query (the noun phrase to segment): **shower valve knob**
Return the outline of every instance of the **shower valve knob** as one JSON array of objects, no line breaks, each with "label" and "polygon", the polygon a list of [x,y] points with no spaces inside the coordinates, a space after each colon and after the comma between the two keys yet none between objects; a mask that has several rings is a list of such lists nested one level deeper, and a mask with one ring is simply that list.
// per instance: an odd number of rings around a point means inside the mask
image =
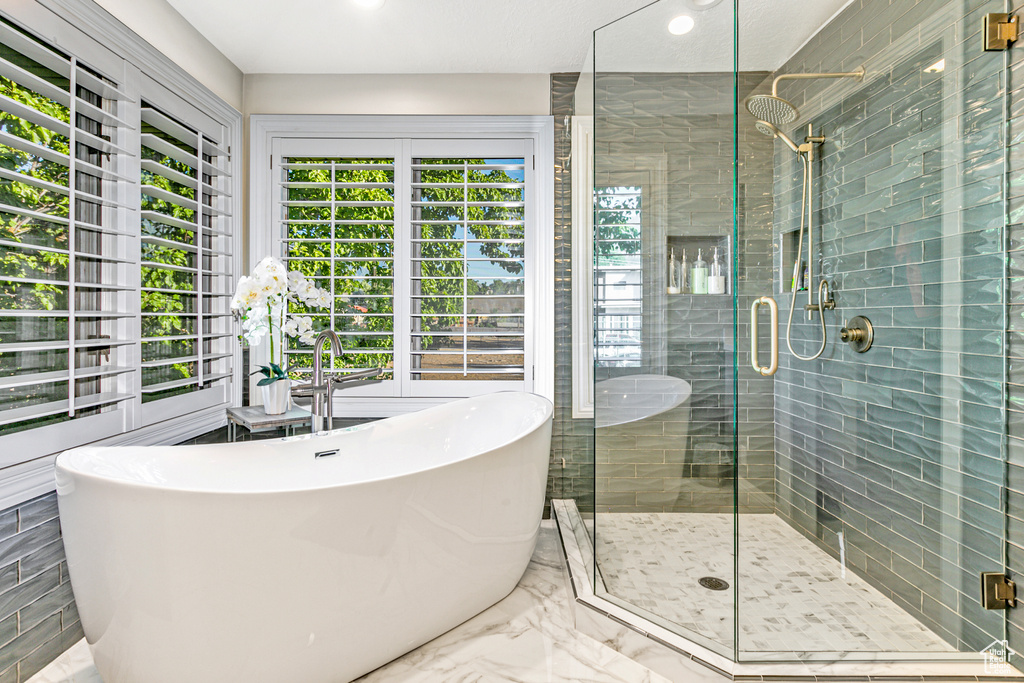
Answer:
[{"label": "shower valve knob", "polygon": [[841,333],[841,337],[844,342],[862,342],[865,336],[865,331],[861,329],[854,329],[842,328]]},{"label": "shower valve knob", "polygon": [[864,353],[870,348],[873,342],[873,327],[870,321],[866,318],[862,316],[855,316],[841,329],[840,334],[841,340],[849,344],[857,353]]}]

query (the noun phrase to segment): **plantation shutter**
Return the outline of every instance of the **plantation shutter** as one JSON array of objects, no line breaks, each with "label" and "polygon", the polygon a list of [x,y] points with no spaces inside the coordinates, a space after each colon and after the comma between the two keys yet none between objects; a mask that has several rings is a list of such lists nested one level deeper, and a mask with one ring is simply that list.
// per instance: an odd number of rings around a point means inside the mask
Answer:
[{"label": "plantation shutter", "polygon": [[595,359],[599,367],[642,367],[643,274],[642,241],[642,188],[635,186],[610,186],[597,188],[595,218],[597,233],[595,244],[596,254],[595,284],[596,324]]},{"label": "plantation shutter", "polygon": [[[332,294],[330,309],[307,309],[301,304],[291,303],[290,312],[310,315],[316,329],[331,328],[339,335],[345,354],[336,360],[335,370],[352,371],[369,368],[384,368],[383,374],[364,388],[372,395],[394,394],[395,343],[395,300],[396,161],[394,141],[365,141],[328,144],[321,141],[295,141],[281,154],[276,176],[280,178],[283,257],[289,269],[301,272]],[[313,360],[311,348],[292,337],[286,347],[288,370],[303,378],[311,372]]]},{"label": "plantation shutter", "polygon": [[[82,7],[73,19],[27,2],[0,7],[0,465],[2,478],[19,497],[52,485],[52,458],[63,450],[86,444],[185,440],[217,426],[232,395],[231,361],[237,354],[229,308],[233,279],[229,265],[235,262],[231,197],[227,141],[237,141],[241,115],[97,8]],[[155,377],[164,360],[152,352],[167,338],[181,335],[195,340],[187,361],[169,364],[179,375]],[[141,291],[144,275],[171,284],[160,303]],[[191,153],[193,162],[177,168],[166,159]],[[192,236],[160,232],[181,228],[189,217]]]},{"label": "plantation shutter", "polygon": [[[280,252],[291,270],[298,270],[334,295],[330,312],[308,311],[293,303],[292,312],[310,314],[318,328],[332,327],[339,334],[345,354],[335,360],[335,372],[380,367],[385,371],[378,380],[354,383],[337,392],[342,401],[347,397],[442,398],[529,387],[532,350],[526,342],[532,332],[529,305],[535,265],[529,261],[530,198],[527,193],[531,144],[526,140],[361,139],[276,139],[272,158]],[[288,345],[288,370],[305,381],[312,365],[311,350],[292,338]]]},{"label": "plantation shutter", "polygon": [[525,161],[521,158],[415,158],[412,163],[411,306],[411,351],[409,374],[413,382],[490,381],[523,381],[525,358]]},{"label": "plantation shutter", "polygon": [[230,377],[233,336],[230,303],[234,284],[231,263],[230,226],[223,224],[229,208],[230,154],[216,141],[173,117],[145,100],[141,110],[141,245],[142,403],[147,404],[176,398],[176,403],[193,400],[184,395],[219,385]]},{"label": "plantation shutter", "polygon": [[[126,201],[132,180],[125,172],[135,153],[122,146],[129,129],[122,115],[130,100],[118,83],[0,19],[0,390],[0,436],[52,424],[54,437],[74,433],[80,441],[116,433],[124,428],[124,403],[134,397],[133,328],[134,264]],[[2,464],[17,460],[21,455],[8,448]]]}]

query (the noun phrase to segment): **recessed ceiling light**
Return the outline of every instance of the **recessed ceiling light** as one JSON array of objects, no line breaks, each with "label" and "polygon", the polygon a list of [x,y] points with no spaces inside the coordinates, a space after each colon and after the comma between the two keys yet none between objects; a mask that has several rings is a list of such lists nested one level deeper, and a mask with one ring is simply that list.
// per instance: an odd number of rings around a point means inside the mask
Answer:
[{"label": "recessed ceiling light", "polygon": [[357,6],[366,9],[378,9],[384,5],[386,0],[351,0]]},{"label": "recessed ceiling light", "polygon": [[693,18],[687,15],[680,15],[671,20],[668,25],[668,31],[674,35],[682,35],[691,31],[695,27],[695,22]]},{"label": "recessed ceiling light", "polygon": [[722,0],[686,0],[687,4],[693,9],[700,11],[709,9],[714,6],[719,4]]},{"label": "recessed ceiling light", "polygon": [[924,71],[926,73],[938,73],[944,71],[945,67],[945,59],[942,59],[937,62],[925,68]]}]

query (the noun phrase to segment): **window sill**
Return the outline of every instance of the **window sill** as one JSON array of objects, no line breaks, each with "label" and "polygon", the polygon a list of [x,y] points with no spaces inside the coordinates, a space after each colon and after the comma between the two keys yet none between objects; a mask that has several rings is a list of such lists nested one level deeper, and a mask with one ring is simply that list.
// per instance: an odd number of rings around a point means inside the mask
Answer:
[{"label": "window sill", "polygon": [[[173,445],[226,425],[225,405],[221,404],[213,407],[94,442],[88,446],[128,446]],[[0,510],[5,510],[38,496],[55,490],[54,465],[58,452],[3,469],[0,473]]]}]

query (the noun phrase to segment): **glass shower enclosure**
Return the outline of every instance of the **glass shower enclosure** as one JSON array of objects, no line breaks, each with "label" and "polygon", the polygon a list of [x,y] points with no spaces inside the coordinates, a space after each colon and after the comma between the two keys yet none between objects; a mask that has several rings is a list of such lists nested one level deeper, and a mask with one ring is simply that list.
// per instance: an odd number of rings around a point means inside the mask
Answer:
[{"label": "glass shower enclosure", "polygon": [[[1008,334],[1008,246],[1007,52],[981,50],[982,15],[1007,11],[1004,0],[866,0],[816,9],[821,17],[788,47],[766,38],[776,25],[765,12],[802,12],[807,2],[661,0],[595,31],[591,72],[582,75],[576,112],[593,108],[594,492],[579,506],[592,510],[593,582],[599,596],[737,662],[849,659],[971,660],[1007,635],[1007,611],[981,607],[979,572],[1006,572],[1007,380]],[[692,31],[676,36],[668,27],[681,14],[692,18]]]}]

